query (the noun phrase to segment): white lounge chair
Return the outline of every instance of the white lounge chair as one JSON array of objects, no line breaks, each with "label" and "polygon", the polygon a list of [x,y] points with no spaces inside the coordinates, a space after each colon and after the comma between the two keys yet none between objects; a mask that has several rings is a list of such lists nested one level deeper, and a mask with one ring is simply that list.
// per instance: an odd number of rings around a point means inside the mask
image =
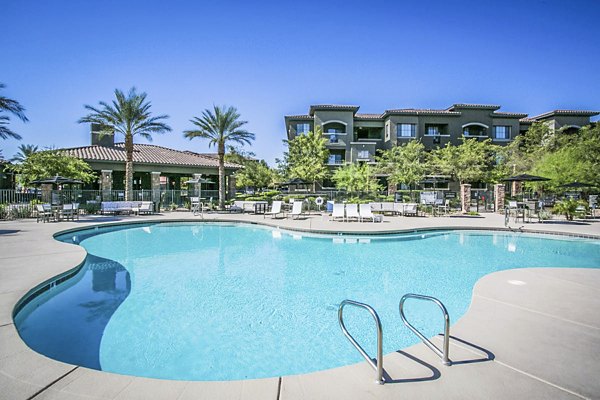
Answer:
[{"label": "white lounge chair", "polygon": [[[142,202],[136,207],[132,208],[132,210],[135,214],[139,215],[143,213],[144,214],[152,214],[154,210],[153,209],[153,202]],[[195,207],[192,199],[192,211],[197,212],[195,211],[197,206],[197,204],[196,203]]]},{"label": "white lounge chair", "polygon": [[264,217],[266,218],[267,215],[269,215],[273,218],[274,218],[279,214],[283,214],[282,209],[282,201],[273,201],[270,211],[265,212]]},{"label": "white lounge chair", "polygon": [[418,215],[418,205],[415,203],[406,203],[404,207],[404,213],[403,211],[404,216],[409,216],[407,215],[416,216]]},{"label": "white lounge chair", "polygon": [[360,215],[358,212],[358,205],[356,204],[347,204],[346,207],[346,220],[348,220],[348,221],[353,218],[357,220],[358,221],[360,221]]},{"label": "white lounge chair", "polygon": [[371,221],[375,222],[375,216],[372,212],[371,205],[369,204],[360,204],[359,207],[360,220],[363,221],[366,219],[370,219]]},{"label": "white lounge chair", "polygon": [[333,203],[333,210],[331,213],[331,219],[335,221],[336,219],[337,218],[341,218],[343,222],[346,218],[346,215],[344,211],[344,203]]},{"label": "white lounge chair", "polygon": [[303,203],[300,201],[295,201],[292,206],[292,209],[290,213],[288,213],[288,217],[291,216],[294,218],[294,216],[299,217],[302,213],[302,207]]},{"label": "white lounge chair", "polygon": [[403,215],[404,213],[404,208],[405,204],[400,202],[393,204],[393,207],[395,215]]},{"label": "white lounge chair", "polygon": [[393,215],[395,212],[394,207],[394,203],[388,202],[383,202],[382,204],[381,202],[382,208],[381,210],[384,215],[386,214],[391,215]]},{"label": "white lounge chair", "polygon": [[341,218],[343,222],[345,219],[345,207],[343,203],[334,203],[331,218],[332,220],[336,220],[336,218]]},{"label": "white lounge chair", "polygon": [[80,206],[80,204],[78,203],[73,203],[73,218],[79,220]]}]

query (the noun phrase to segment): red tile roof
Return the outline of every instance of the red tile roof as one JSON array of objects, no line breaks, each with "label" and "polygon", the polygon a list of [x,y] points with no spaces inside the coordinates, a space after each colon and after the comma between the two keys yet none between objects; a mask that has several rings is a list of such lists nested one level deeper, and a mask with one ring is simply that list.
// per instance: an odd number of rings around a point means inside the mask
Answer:
[{"label": "red tile roof", "polygon": [[460,109],[460,108],[465,109],[488,109],[497,110],[501,108],[502,107],[498,105],[480,104],[479,104],[458,103],[451,106],[446,110],[452,111],[457,108]]},{"label": "red tile roof", "polygon": [[537,120],[546,118],[554,116],[585,116],[589,117],[599,115],[600,113],[599,111],[581,110],[554,110],[535,116],[530,117],[535,120]]},{"label": "red tile roof", "polygon": [[359,106],[351,105],[344,105],[326,104],[323,104],[319,105],[311,105],[309,109],[309,116],[313,116],[315,111],[317,110],[334,111],[351,111],[354,113],[356,113],[360,107]]},{"label": "red tile roof", "polygon": [[497,117],[516,118],[523,118],[527,117],[528,114],[524,113],[503,112],[494,112],[490,114],[493,117]]},{"label": "red tile roof", "polygon": [[360,113],[356,113],[355,116],[356,119],[383,119],[383,115],[382,114],[364,113],[358,114]]},{"label": "red tile roof", "polygon": [[431,109],[414,109],[394,109],[385,111],[382,116],[384,117],[391,114],[410,115],[439,115],[456,116],[460,116],[461,114],[460,112],[456,112],[447,110]]},{"label": "red tile roof", "polygon": [[[177,150],[155,145],[143,144],[134,144],[134,148],[133,159],[134,163],[149,164],[209,167],[218,167],[218,161],[216,158],[201,154],[185,151]],[[72,148],[59,149],[72,156],[88,161],[126,162],[126,153],[124,147],[124,143],[115,143],[115,146],[103,146],[95,145]],[[240,165],[225,162],[225,168],[240,168]]]}]

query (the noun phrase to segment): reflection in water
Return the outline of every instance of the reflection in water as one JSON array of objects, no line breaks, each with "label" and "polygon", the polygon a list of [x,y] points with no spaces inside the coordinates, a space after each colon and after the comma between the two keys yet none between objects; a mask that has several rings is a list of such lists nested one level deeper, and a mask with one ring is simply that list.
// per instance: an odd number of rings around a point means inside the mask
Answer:
[{"label": "reflection in water", "polygon": [[100,370],[99,354],[100,344],[105,327],[116,310],[129,294],[131,290],[130,275],[122,265],[112,260],[89,254],[82,268],[75,277],[57,285],[52,289],[41,294],[23,308],[15,318],[16,327],[24,341],[33,349],[38,352],[61,361]]}]

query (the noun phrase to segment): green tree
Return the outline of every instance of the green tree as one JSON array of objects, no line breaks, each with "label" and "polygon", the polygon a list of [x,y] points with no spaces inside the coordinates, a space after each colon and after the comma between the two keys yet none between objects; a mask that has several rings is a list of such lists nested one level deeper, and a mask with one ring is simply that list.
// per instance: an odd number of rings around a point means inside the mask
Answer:
[{"label": "green tree", "polygon": [[265,161],[256,159],[254,152],[245,152],[230,145],[228,154],[224,157],[226,161],[238,164],[244,166],[244,168],[236,172],[236,187],[241,188],[247,188],[252,187],[257,189],[261,189],[273,186],[280,178],[276,171],[270,168]]},{"label": "green tree", "polygon": [[507,175],[514,175],[529,172],[537,160],[547,153],[556,149],[558,144],[554,133],[549,129],[548,125],[541,122],[534,122],[526,133],[519,135],[507,146],[503,149],[504,155],[503,163],[505,167],[505,171]]},{"label": "green tree", "polygon": [[484,181],[489,179],[490,175],[495,163],[496,146],[491,143],[491,139],[487,139],[481,142],[476,139],[470,138],[462,138],[462,143],[456,147],[449,143],[444,147],[436,149],[430,153],[430,165],[432,170],[438,173],[452,176],[461,183]]},{"label": "green tree", "polygon": [[196,126],[196,129],[184,131],[184,136],[190,140],[196,137],[209,140],[209,146],[217,146],[217,151],[219,164],[218,168],[219,180],[219,208],[223,209],[225,200],[225,169],[224,164],[226,149],[226,145],[233,143],[250,145],[255,138],[254,134],[247,131],[241,128],[248,122],[240,120],[240,115],[235,107],[229,106],[213,106],[213,110],[205,109],[202,113],[201,117],[195,117],[189,121]]},{"label": "green tree", "polygon": [[[28,122],[28,118],[24,115],[25,108],[17,101],[0,95],[0,138],[5,139],[11,137],[15,139],[20,140],[21,136],[7,127],[10,121],[10,117],[8,115],[4,115],[4,113],[9,113],[15,116],[24,122]],[[0,83],[0,89],[4,89],[6,87],[5,84]]]},{"label": "green tree", "polygon": [[23,144],[18,147],[19,151],[15,154],[11,160],[13,162],[19,163],[23,163],[29,156],[37,152],[38,152],[38,146],[34,145],[27,145]]},{"label": "green tree", "polygon": [[47,150],[33,153],[26,158],[22,164],[14,165],[10,167],[13,171],[19,174],[19,180],[23,185],[27,185],[35,180],[48,178],[58,175],[87,182],[93,181],[96,177],[88,164],[79,159],[59,152],[55,150]]},{"label": "green tree", "polygon": [[558,147],[538,154],[536,159],[532,160],[530,170],[532,174],[543,176],[552,180],[543,183],[544,188],[557,191],[561,190],[560,185],[572,182],[578,182],[585,183],[600,187],[600,177],[597,172],[600,167],[600,125],[582,127],[577,134],[559,139]]},{"label": "green tree", "polygon": [[316,182],[321,181],[327,177],[328,173],[328,169],[326,163],[329,153],[328,149],[324,146],[327,141],[323,136],[321,128],[317,126],[315,130],[299,136],[289,141],[283,140],[288,146],[288,152],[284,153],[284,163],[287,167],[288,178],[299,178],[307,182],[313,182],[313,191],[316,191]]},{"label": "green tree", "polygon": [[381,189],[381,187],[375,175],[375,170],[371,165],[364,163],[355,163],[345,165],[336,169],[331,179],[335,182],[337,188],[346,190],[349,192],[364,192],[368,193],[375,192]]},{"label": "green tree", "polygon": [[390,149],[382,151],[376,158],[378,165],[377,172],[388,175],[387,181],[392,185],[404,184],[408,186],[412,189],[412,186],[423,180],[427,169],[426,160],[426,154],[424,146],[420,141],[410,141],[409,143],[399,146],[395,146]]},{"label": "green tree", "polygon": [[140,136],[150,141],[152,140],[152,134],[159,134],[171,131],[170,127],[160,120],[168,119],[167,115],[152,116],[150,111],[151,103],[146,101],[147,93],[137,93],[135,88],[131,88],[126,96],[120,89],[115,89],[115,100],[110,104],[102,101],[98,103],[100,107],[84,106],[90,113],[80,119],[79,123],[98,124],[101,135],[112,135],[118,133],[124,136],[126,157],[125,201],[133,200],[133,177],[134,169],[133,164],[134,136]]}]

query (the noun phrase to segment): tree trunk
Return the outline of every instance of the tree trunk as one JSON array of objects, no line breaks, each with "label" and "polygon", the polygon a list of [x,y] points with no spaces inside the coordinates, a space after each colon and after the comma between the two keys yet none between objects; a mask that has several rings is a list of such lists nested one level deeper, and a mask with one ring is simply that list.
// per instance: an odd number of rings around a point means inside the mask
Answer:
[{"label": "tree trunk", "polygon": [[225,148],[224,143],[220,143],[218,147],[218,154],[219,164],[218,168],[219,182],[219,209],[223,210],[225,207],[225,171],[224,162]]},{"label": "tree trunk", "polygon": [[125,138],[126,162],[125,175],[125,201],[132,201],[133,199],[133,144],[133,135],[126,135]]}]

